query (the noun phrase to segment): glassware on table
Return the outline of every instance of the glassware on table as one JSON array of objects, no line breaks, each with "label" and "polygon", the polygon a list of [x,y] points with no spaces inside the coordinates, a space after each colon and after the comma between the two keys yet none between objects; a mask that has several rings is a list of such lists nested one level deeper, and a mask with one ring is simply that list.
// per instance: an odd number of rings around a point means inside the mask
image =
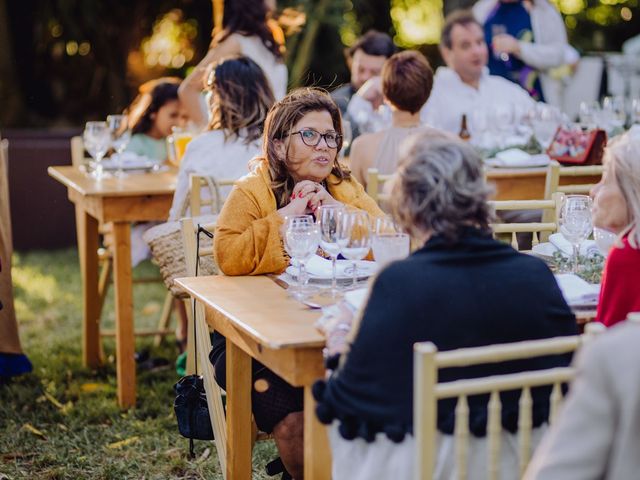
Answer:
[{"label": "glassware on table", "polygon": [[628,122],[632,125],[635,125],[640,124],[640,98],[635,98],[631,100],[630,121]]},{"label": "glassware on table", "polygon": [[618,236],[616,234],[604,229],[595,227],[593,229],[593,234],[594,240],[598,249],[603,256],[607,257],[609,252],[611,248],[615,243]]},{"label": "glassware on table", "polygon": [[560,231],[567,241],[570,242],[573,248],[573,273],[578,273],[579,253],[579,248],[581,243],[589,237],[592,232],[593,226],[591,213],[592,207],[592,199],[586,195],[568,195],[564,197],[559,215],[559,223]]},{"label": "glassware on table", "polygon": [[98,180],[108,177],[109,175],[104,172],[101,162],[111,145],[111,134],[106,122],[94,121],[86,122],[83,134],[84,146],[94,160],[94,169],[90,175]]},{"label": "glassware on table", "polygon": [[175,166],[179,166],[182,159],[185,153],[187,146],[193,138],[193,133],[189,131],[183,129],[179,127],[173,127],[171,136],[175,154],[172,161],[172,155],[169,155],[169,158]]},{"label": "glassware on table", "polygon": [[562,115],[559,110],[551,106],[545,104],[539,103],[536,107],[532,115],[529,117],[534,134],[538,142],[544,150],[550,145],[558,128],[562,122]]},{"label": "glassware on table", "polygon": [[346,209],[339,217],[338,229],[341,238],[339,241],[341,248],[341,254],[347,259],[352,261],[352,285],[355,289],[357,282],[357,262],[365,258],[371,247],[371,228],[370,219],[368,213],[364,211],[356,209]]},{"label": "glassware on table", "polygon": [[607,124],[607,129],[614,133],[619,132],[624,129],[626,121],[626,116],[625,101],[624,97],[618,96],[608,96],[603,99],[602,106],[602,111]]},{"label": "glassware on table", "polygon": [[495,52],[493,45],[493,37],[507,33],[507,29],[506,25],[498,24],[493,24],[491,27],[492,34],[492,38],[491,40],[493,53],[495,58],[500,60],[504,62],[508,62],[510,58],[508,53],[504,52]]},{"label": "glassware on table", "polygon": [[107,124],[109,128],[111,136],[111,147],[115,150],[117,169],[114,176],[121,178],[128,175],[123,170],[123,162],[122,155],[126,148],[131,138],[131,130],[129,129],[127,116],[118,114],[119,115],[111,115],[107,116]]},{"label": "glassware on table", "polygon": [[317,251],[320,241],[320,231],[318,226],[311,215],[296,215],[285,217],[284,243],[285,248],[290,256],[298,265],[297,288],[291,290],[291,295],[301,300],[308,293],[305,288],[307,282],[306,267],[306,263]]},{"label": "glassware on table", "polygon": [[393,261],[405,258],[410,254],[410,236],[400,231],[391,218],[385,217],[376,218],[374,228],[372,240],[372,248],[375,261],[379,264],[381,269],[382,268]]},{"label": "glassware on table", "polygon": [[329,255],[332,261],[332,278],[331,295],[334,299],[339,296],[337,285],[336,263],[338,255],[341,253],[341,247],[344,231],[338,228],[340,222],[340,218],[345,211],[344,205],[322,205],[317,212],[316,217],[320,230],[320,245],[327,255]]},{"label": "glassware on table", "polygon": [[353,136],[351,122],[343,119],[342,124],[343,131],[342,146],[342,152],[346,151],[349,147],[352,141]]},{"label": "glassware on table", "polygon": [[600,105],[597,101],[589,102],[584,102],[584,101],[580,103],[579,110],[579,120],[581,125],[585,128],[590,129],[597,128],[601,120],[601,109]]}]

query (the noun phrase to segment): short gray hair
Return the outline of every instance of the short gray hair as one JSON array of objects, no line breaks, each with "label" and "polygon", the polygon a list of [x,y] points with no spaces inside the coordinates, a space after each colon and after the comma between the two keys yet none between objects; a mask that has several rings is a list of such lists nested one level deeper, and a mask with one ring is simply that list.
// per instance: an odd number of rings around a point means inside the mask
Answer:
[{"label": "short gray hair", "polygon": [[612,162],[616,181],[625,199],[629,216],[629,224],[622,234],[628,234],[629,242],[633,248],[640,249],[640,229],[638,225],[640,221],[640,127],[634,127],[626,133],[612,140],[607,147],[603,159],[604,163]]},{"label": "short gray hair", "polygon": [[473,226],[489,233],[493,213],[487,202],[492,192],[484,180],[481,157],[471,146],[455,138],[429,132],[415,136],[406,147],[401,157],[392,192],[392,208],[395,219],[402,227],[415,236],[427,233],[444,236],[449,243],[457,242],[464,227]]}]

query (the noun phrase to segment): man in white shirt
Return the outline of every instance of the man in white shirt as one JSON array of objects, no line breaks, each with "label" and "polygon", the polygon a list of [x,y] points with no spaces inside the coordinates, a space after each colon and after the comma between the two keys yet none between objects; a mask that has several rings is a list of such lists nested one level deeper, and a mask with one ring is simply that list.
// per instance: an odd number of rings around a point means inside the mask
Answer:
[{"label": "man in white shirt", "polygon": [[512,117],[511,122],[517,121],[517,117],[534,107],[535,103],[523,88],[501,77],[490,75],[487,68],[488,52],[483,30],[470,11],[457,11],[447,16],[441,37],[440,50],[447,66],[438,68],[435,75],[433,88],[430,98],[421,111],[421,119],[433,127],[457,134],[461,129],[462,116],[466,113],[473,134],[473,112],[484,112],[491,122],[491,113],[501,109],[511,112]]}]

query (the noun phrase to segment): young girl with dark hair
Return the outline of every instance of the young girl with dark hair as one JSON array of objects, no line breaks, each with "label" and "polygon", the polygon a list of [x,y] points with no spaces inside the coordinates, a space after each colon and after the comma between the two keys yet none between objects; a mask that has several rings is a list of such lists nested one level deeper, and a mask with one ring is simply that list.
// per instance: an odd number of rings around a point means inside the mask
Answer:
[{"label": "young girl with dark hair", "polygon": [[132,138],[128,146],[127,151],[156,160],[162,161],[167,160],[166,137],[172,133],[172,126],[185,126],[187,119],[186,114],[181,108],[178,96],[178,88],[181,80],[177,78],[162,78],[147,82],[139,88],[139,94],[127,110],[129,115],[129,125],[132,131]]}]

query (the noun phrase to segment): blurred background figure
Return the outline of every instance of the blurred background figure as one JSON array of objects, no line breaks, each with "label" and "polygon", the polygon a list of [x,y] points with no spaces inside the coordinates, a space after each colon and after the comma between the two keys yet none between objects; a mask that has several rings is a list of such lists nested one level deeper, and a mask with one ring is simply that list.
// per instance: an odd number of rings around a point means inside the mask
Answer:
[{"label": "blurred background figure", "polygon": [[345,50],[345,58],[350,71],[350,83],[344,85],[331,92],[331,96],[340,109],[343,116],[346,114],[348,105],[353,95],[371,78],[380,75],[385,60],[397,50],[391,38],[388,34],[380,32],[371,29],[362,36],[350,47]]},{"label": "blurred background figure", "polygon": [[32,371],[32,366],[28,358],[23,353],[18,334],[18,326],[15,314],[11,271],[12,237],[11,218],[9,208],[8,160],[3,153],[9,150],[3,143],[8,141],[0,139],[0,385],[5,379]]},{"label": "blurred background figure", "polygon": [[192,121],[199,129],[204,129],[209,122],[208,115],[209,107],[202,97],[206,69],[212,63],[230,55],[243,55],[253,60],[263,71],[277,100],[283,98],[286,93],[288,76],[287,68],[283,60],[284,47],[282,38],[276,39],[268,21],[276,8],[276,0],[224,0],[223,31],[214,32],[210,48],[207,54],[185,79],[180,88],[179,94]]},{"label": "blurred background figure", "polygon": [[[483,31],[481,26],[470,11],[461,10],[452,13],[446,17],[441,36],[440,50],[447,65],[436,69],[432,93],[421,113],[422,119],[431,126],[456,134],[460,131],[464,114],[471,118],[472,112],[482,112],[495,118],[487,118],[487,122],[507,132],[518,119],[513,117],[519,112],[527,112],[536,104],[523,88],[499,76],[491,75],[487,68],[488,50]],[[474,125],[471,121],[471,130],[473,136]]]},{"label": "blurred background figure", "polygon": [[381,77],[384,100],[391,110],[392,120],[390,127],[379,132],[363,134],[354,141],[350,156],[350,167],[356,179],[366,187],[368,168],[376,168],[382,174],[390,174],[395,172],[403,141],[409,136],[428,127],[422,126],[420,120],[420,110],[430,96],[433,80],[433,72],[426,58],[419,52],[410,50],[394,54],[384,64]]},{"label": "blurred background figure", "polygon": [[187,122],[186,112],[182,109],[178,96],[178,90],[180,83],[180,79],[174,78],[162,78],[147,82],[139,88],[139,94],[128,109],[130,127],[132,136],[126,150],[162,163],[168,158],[166,138],[171,135],[173,127],[184,127]]},{"label": "blurred background figure", "polygon": [[520,85],[537,101],[544,101],[557,107],[562,107],[562,83],[558,75],[552,74],[552,70],[567,64],[577,64],[580,55],[569,45],[564,22],[560,14],[548,0],[480,0],[473,6],[473,13],[484,28],[485,39],[490,49],[488,65],[491,74],[501,76]]}]

